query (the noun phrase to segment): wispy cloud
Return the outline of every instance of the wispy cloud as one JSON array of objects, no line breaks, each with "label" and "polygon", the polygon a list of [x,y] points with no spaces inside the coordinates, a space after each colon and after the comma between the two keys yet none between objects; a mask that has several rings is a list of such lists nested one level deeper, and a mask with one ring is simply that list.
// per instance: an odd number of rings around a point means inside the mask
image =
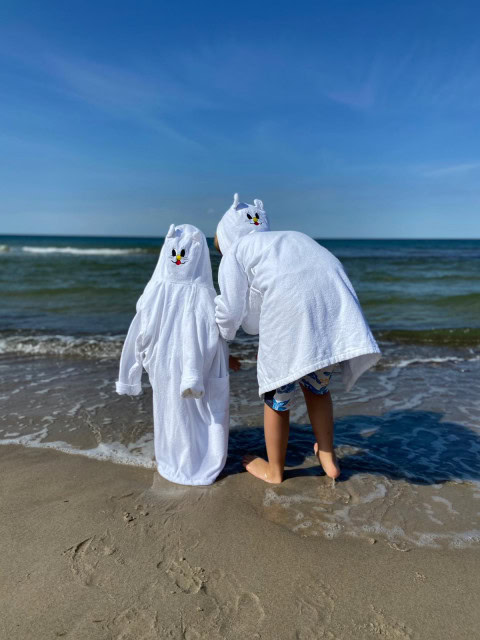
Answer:
[{"label": "wispy cloud", "polygon": [[179,142],[197,146],[197,142],[178,130],[168,122],[170,115],[197,109],[210,109],[213,105],[209,100],[180,83],[175,82],[169,74],[158,69],[156,73],[151,75],[134,70],[85,58],[72,56],[55,49],[39,40],[31,39],[29,50],[1,47],[3,56],[15,60],[21,73],[22,67],[30,78],[32,72],[43,80],[42,88],[72,100],[82,102],[107,113],[116,119],[126,119],[165,135]]},{"label": "wispy cloud", "polygon": [[441,167],[427,170],[423,170],[422,173],[425,177],[442,177],[446,176],[455,175],[465,174],[480,169],[480,161],[475,163],[464,163]]},{"label": "wispy cloud", "polygon": [[182,143],[198,146],[198,142],[179,131],[167,122],[168,116],[177,112],[200,108],[205,109],[211,106],[204,98],[175,83],[160,73],[155,77],[149,77],[123,68],[83,59],[77,59],[56,55],[47,55],[47,67],[53,76],[62,83],[67,93],[95,107],[103,110],[118,118],[126,118]]}]

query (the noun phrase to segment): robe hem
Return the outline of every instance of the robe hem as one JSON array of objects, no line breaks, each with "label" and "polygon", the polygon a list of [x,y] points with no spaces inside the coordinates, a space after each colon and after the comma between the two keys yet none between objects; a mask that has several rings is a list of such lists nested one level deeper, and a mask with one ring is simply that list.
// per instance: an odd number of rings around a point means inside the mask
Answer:
[{"label": "robe hem", "polygon": [[217,478],[221,471],[221,469],[218,473],[213,479],[206,481],[207,480],[199,481],[197,480],[193,481],[183,477],[180,478],[171,474],[160,468],[160,467],[157,463],[157,470],[160,475],[164,478],[170,482],[177,484],[189,486],[207,486],[213,484]]},{"label": "robe hem", "polygon": [[294,382],[306,375],[324,367],[358,357],[364,355],[377,355],[381,358],[381,352],[378,346],[374,347],[373,347],[349,350],[341,354],[325,359],[317,361],[312,364],[302,368],[296,372],[273,382],[268,382],[259,388],[259,396],[276,389],[281,386]]}]

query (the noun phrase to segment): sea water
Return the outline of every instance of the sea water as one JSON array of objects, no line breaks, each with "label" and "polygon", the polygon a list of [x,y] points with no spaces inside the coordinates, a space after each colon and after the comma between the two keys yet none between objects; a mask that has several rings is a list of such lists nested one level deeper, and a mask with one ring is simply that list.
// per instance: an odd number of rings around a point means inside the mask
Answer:
[{"label": "sea water", "polygon": [[[369,540],[383,539],[401,552],[415,545],[465,547],[480,543],[480,241],[406,240],[318,240],[344,263],[384,355],[376,368],[366,373],[349,394],[344,391],[338,376],[331,381],[336,421],[336,449],[342,465],[342,479],[333,487],[321,475],[312,453],[313,438],[301,397],[293,411],[285,484],[265,488],[260,513],[300,535],[333,537],[347,535]],[[85,238],[0,236],[0,291],[2,302],[0,317],[0,442],[53,448],[107,460],[154,468],[151,395],[147,379],[142,398],[118,397],[113,390],[121,347],[138,299],[156,263],[163,238]],[[243,360],[242,371],[231,375],[231,424],[230,453],[222,483],[242,469],[240,461],[244,451],[264,454],[262,419],[263,408],[256,382],[256,338],[239,333],[230,350]],[[215,279],[220,258],[209,241]]]}]

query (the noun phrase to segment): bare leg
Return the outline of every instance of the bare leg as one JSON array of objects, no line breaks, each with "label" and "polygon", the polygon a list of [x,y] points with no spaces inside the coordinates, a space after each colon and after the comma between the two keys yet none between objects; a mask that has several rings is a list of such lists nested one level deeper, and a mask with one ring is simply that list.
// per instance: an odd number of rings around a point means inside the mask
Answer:
[{"label": "bare leg", "polygon": [[268,462],[261,458],[250,455],[246,455],[243,459],[243,463],[246,469],[253,475],[269,483],[278,483],[282,482],[286,454],[288,442],[289,428],[289,411],[277,411],[264,404],[264,428]]},{"label": "bare leg", "polygon": [[317,395],[310,391],[300,384],[304,395],[311,424],[316,440],[314,451],[327,476],[334,479],[340,475],[340,470],[334,453],[333,442],[334,425],[333,420],[333,409],[331,397],[329,392],[323,395]]}]

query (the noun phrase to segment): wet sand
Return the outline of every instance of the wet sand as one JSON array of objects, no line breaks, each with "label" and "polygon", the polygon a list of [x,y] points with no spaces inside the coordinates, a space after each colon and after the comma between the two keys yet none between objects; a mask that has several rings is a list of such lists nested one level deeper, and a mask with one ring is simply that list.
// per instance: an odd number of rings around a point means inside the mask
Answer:
[{"label": "wet sand", "polygon": [[[480,434],[479,430],[480,360],[477,353],[443,351],[424,362],[424,354],[418,353],[416,365],[402,353],[384,358],[376,370],[366,373],[352,391],[345,394],[338,377],[331,382],[335,416],[335,442],[343,477],[334,490],[320,482],[321,474],[313,454],[313,437],[303,401],[292,410],[286,477],[288,481],[279,488],[266,487],[260,500],[263,517],[304,536],[376,538],[398,547],[480,548]],[[114,385],[118,361],[60,357],[0,356],[0,399],[3,403],[0,418],[0,444],[53,449],[99,459],[154,469],[151,387],[145,382],[143,396],[132,398],[115,394]],[[263,407],[255,381],[255,358],[244,356],[242,371],[231,375],[231,427],[228,458],[223,477],[242,472],[241,458],[247,451],[264,456]]]},{"label": "wet sand", "polygon": [[[364,638],[458,640],[475,638],[480,627],[479,594],[479,548],[452,549],[397,545],[382,538],[305,536],[292,530],[271,513],[266,486],[245,473],[232,473],[209,488],[186,488],[166,482],[151,470],[105,462],[49,450],[7,445],[0,448],[2,475],[0,517],[0,637],[15,640],[52,638],[146,640],[164,638],[195,640],[228,638],[360,640]],[[277,494],[301,494],[303,482],[327,492],[325,477],[292,476],[279,488],[270,488]]]}]

